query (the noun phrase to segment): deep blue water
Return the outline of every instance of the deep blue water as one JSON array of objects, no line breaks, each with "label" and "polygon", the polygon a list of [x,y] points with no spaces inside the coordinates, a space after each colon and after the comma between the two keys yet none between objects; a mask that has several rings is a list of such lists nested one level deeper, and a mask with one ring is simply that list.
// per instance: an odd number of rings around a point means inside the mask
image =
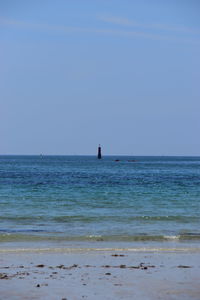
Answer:
[{"label": "deep blue water", "polygon": [[0,156],[0,241],[15,240],[53,239],[64,240],[121,240],[125,241],[144,240],[161,240],[176,237],[181,240],[200,240],[200,157],[147,157],[109,156],[99,160],[95,157],[89,156]]}]

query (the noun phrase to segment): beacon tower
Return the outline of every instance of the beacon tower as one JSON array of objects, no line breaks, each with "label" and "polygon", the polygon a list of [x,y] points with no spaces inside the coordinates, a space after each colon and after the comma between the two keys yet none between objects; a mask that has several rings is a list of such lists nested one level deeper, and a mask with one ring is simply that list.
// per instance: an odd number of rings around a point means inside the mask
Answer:
[{"label": "beacon tower", "polygon": [[102,158],[101,151],[101,146],[99,145],[98,149],[98,153],[97,158],[100,159]]}]

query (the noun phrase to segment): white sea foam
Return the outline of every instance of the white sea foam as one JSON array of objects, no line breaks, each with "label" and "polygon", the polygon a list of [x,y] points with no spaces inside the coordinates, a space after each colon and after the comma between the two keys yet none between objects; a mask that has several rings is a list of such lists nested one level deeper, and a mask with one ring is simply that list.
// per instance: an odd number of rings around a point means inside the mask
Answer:
[{"label": "white sea foam", "polygon": [[180,239],[180,235],[174,236],[169,236],[165,235],[164,238],[170,240],[176,240]]},{"label": "white sea foam", "polygon": [[101,238],[103,236],[99,235],[90,235],[86,236],[86,238]]}]

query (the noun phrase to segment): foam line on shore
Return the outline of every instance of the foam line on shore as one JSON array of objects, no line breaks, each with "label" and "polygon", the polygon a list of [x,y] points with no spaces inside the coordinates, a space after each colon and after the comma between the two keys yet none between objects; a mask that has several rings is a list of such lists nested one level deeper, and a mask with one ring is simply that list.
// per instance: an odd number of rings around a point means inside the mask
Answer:
[{"label": "foam line on shore", "polygon": [[77,248],[54,248],[48,247],[50,248],[14,248],[16,249],[6,248],[0,249],[0,253],[36,253],[38,252],[43,253],[47,252],[48,253],[78,253],[83,252],[81,253],[88,252],[109,252],[113,251],[126,252],[176,252],[181,252],[200,253],[200,248],[197,247],[193,248],[187,247],[189,248],[147,248],[143,247],[133,248],[93,248]]}]

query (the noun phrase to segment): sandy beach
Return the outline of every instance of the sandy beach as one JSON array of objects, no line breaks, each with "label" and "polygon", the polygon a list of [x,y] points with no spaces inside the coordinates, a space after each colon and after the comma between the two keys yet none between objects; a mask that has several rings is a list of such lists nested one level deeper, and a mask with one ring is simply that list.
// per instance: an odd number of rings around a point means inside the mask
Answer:
[{"label": "sandy beach", "polygon": [[61,248],[59,249],[11,249],[1,249],[0,262],[0,299],[7,299],[11,300],[18,299],[32,299],[73,300],[86,299],[90,300],[97,299],[163,299],[183,299],[187,300],[191,299],[200,300],[200,252],[195,250],[187,251],[184,249],[162,249],[155,251],[152,249],[140,250],[142,249],[88,249],[90,248],[74,249]]}]

